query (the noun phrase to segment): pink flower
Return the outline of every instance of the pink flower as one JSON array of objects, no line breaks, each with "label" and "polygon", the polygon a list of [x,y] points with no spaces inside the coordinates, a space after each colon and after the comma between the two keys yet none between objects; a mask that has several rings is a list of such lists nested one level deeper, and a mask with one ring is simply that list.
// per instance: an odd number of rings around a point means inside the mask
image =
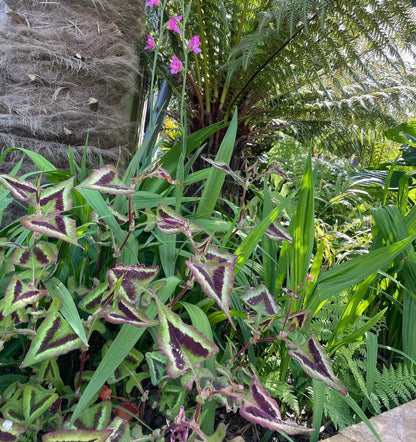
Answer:
[{"label": "pink flower", "polygon": [[155,41],[153,37],[149,34],[147,34],[147,44],[144,49],[147,50],[151,50],[155,48]]},{"label": "pink flower", "polygon": [[149,7],[158,6],[160,5],[160,0],[150,0],[145,3],[145,6]]},{"label": "pink flower", "polygon": [[182,32],[179,27],[178,24],[182,19],[182,15],[180,15],[176,17],[175,16],[171,17],[169,21],[168,20],[167,28],[170,30],[175,32],[179,34],[182,34]]},{"label": "pink flower", "polygon": [[314,280],[314,276],[310,274],[307,274],[306,279],[310,281],[313,281]]},{"label": "pink flower", "polygon": [[189,49],[195,53],[196,54],[198,54],[202,52],[203,51],[199,48],[200,44],[200,40],[198,35],[194,35],[189,42]]},{"label": "pink flower", "polygon": [[175,56],[172,56],[172,59],[170,65],[170,71],[172,74],[176,74],[180,72],[181,71],[183,66],[181,60]]}]

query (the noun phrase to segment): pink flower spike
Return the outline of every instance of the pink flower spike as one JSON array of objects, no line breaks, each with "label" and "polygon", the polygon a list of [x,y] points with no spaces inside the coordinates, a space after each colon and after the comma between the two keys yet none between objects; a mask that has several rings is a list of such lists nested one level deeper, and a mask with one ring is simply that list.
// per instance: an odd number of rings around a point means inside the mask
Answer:
[{"label": "pink flower spike", "polygon": [[172,59],[170,65],[170,71],[172,74],[176,74],[180,72],[181,71],[183,66],[181,60],[175,56],[172,56]]},{"label": "pink flower spike", "polygon": [[147,34],[147,44],[144,49],[147,50],[151,50],[155,48],[155,41],[151,35],[149,34]]},{"label": "pink flower spike", "polygon": [[313,281],[314,280],[314,276],[310,274],[307,274],[306,279],[310,281]]},{"label": "pink flower spike", "polygon": [[189,42],[189,49],[195,53],[196,54],[198,54],[202,52],[202,49],[199,48],[200,44],[200,40],[198,35],[194,35]]},{"label": "pink flower spike", "polygon": [[150,0],[145,3],[145,6],[149,7],[158,6],[160,5],[160,0]]},{"label": "pink flower spike", "polygon": [[182,15],[180,15],[175,17],[176,16],[171,17],[169,21],[168,20],[167,28],[170,30],[175,32],[179,34],[182,34],[182,32],[179,27],[178,24],[182,19]]}]

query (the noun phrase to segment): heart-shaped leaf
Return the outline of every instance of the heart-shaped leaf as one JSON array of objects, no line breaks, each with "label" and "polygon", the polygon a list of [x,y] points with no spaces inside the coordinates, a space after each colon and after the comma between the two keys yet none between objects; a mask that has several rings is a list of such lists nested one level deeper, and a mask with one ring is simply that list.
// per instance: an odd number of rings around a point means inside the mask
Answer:
[{"label": "heart-shaped leaf", "polygon": [[167,371],[172,378],[177,378],[193,367],[208,359],[214,355],[219,351],[218,347],[203,334],[194,327],[184,323],[179,316],[164,306],[161,302],[157,301],[158,313],[160,323],[158,333],[158,343],[159,347],[168,358]]},{"label": "heart-shaped leaf", "polygon": [[241,299],[249,306],[260,315],[264,316],[283,315],[283,310],[278,305],[274,296],[270,292],[265,285],[261,284],[254,288],[250,288],[241,295]]},{"label": "heart-shaped leaf", "polygon": [[42,442],[106,442],[113,431],[110,429],[106,429],[102,430],[62,430],[48,433],[42,436]]},{"label": "heart-shaped leaf", "polygon": [[107,165],[95,171],[86,179],[78,185],[79,188],[83,188],[93,190],[97,190],[103,193],[111,194],[116,195],[127,195],[136,193],[134,189],[126,186],[121,180],[118,176],[117,171],[114,165]]},{"label": "heart-shaped leaf", "polygon": [[160,267],[156,266],[147,267],[141,264],[127,266],[123,264],[120,264],[108,271],[107,276],[110,288],[113,288],[117,281],[122,277],[121,285],[116,294],[117,297],[122,296],[130,302],[136,302],[138,298],[142,293],[143,291],[157,275]]},{"label": "heart-shaped leaf", "polygon": [[34,202],[36,198],[37,191],[37,187],[33,184],[20,178],[14,176],[8,175],[0,175],[0,181],[3,185],[5,189],[9,190],[13,197],[20,201],[27,202]]},{"label": "heart-shaped leaf", "polygon": [[17,423],[7,419],[0,418],[0,440],[2,441],[17,442],[22,434],[26,431],[24,427]]},{"label": "heart-shaped leaf", "polygon": [[273,431],[282,431],[289,435],[300,434],[311,434],[314,430],[299,426],[282,420],[279,407],[274,399],[270,395],[267,390],[263,388],[256,376],[253,376],[251,380],[249,396],[248,394],[243,400],[243,405],[240,409],[241,416],[249,421],[260,425]]},{"label": "heart-shaped leaf", "polygon": [[158,385],[162,380],[167,378],[167,374],[166,367],[168,361],[167,357],[163,354],[159,352],[147,352],[145,355],[146,359],[149,369],[151,381],[154,386]]},{"label": "heart-shaped leaf", "polygon": [[97,430],[101,430],[106,428],[110,420],[112,405],[111,401],[103,401],[85,409],[82,416],[78,417],[74,422],[74,426],[80,429]]},{"label": "heart-shaped leaf", "polygon": [[87,293],[79,303],[79,308],[91,314],[95,312],[100,305],[107,299],[111,292],[107,291],[108,285],[109,284],[106,282],[99,285],[95,288]]},{"label": "heart-shaped leaf", "polygon": [[228,259],[216,256],[205,262],[199,261],[186,261],[186,265],[192,272],[195,278],[199,283],[204,293],[210,298],[215,300],[218,305],[227,317],[230,323],[235,330],[235,326],[231,318],[229,311],[234,282],[234,267],[236,259],[235,255],[227,254],[229,255]]},{"label": "heart-shaped leaf", "polygon": [[82,341],[66,321],[59,313],[55,312],[47,316],[41,324],[21,366],[23,368],[37,363],[49,358],[53,358],[79,348],[83,345]]},{"label": "heart-shaped leaf", "polygon": [[303,330],[305,332],[311,315],[311,311],[308,309],[303,309],[305,310],[301,310],[293,312],[288,316],[288,322],[290,323],[292,328],[299,328]]},{"label": "heart-shaped leaf", "polygon": [[25,385],[23,392],[23,411],[26,423],[32,422],[47,411],[54,403],[58,399],[58,395],[50,390],[46,390],[39,386]]},{"label": "heart-shaped leaf", "polygon": [[106,321],[115,324],[128,324],[137,327],[150,327],[158,325],[158,320],[150,320],[143,311],[139,310],[134,303],[130,302],[124,298],[116,298],[116,299],[112,306],[104,309],[98,314],[98,316],[104,317]]},{"label": "heart-shaped leaf", "polygon": [[63,181],[56,185],[50,187],[42,188],[40,195],[39,202],[43,214],[48,214],[65,212],[71,210],[73,205],[72,195],[72,191],[74,186],[74,177],[73,177],[65,181]]},{"label": "heart-shaped leaf", "polygon": [[39,217],[38,215],[31,215],[21,218],[20,221],[23,226],[29,230],[42,234],[48,237],[56,238],[80,247],[80,246],[77,242],[76,221],[75,220],[65,216],[56,214],[43,217]]},{"label": "heart-shaped leaf", "polygon": [[159,230],[163,233],[170,235],[182,233],[190,237],[193,233],[201,232],[203,229],[195,223],[191,222],[187,220],[180,214],[169,206],[163,204],[159,204],[157,208],[156,215],[154,219],[156,223]]},{"label": "heart-shaped leaf", "polygon": [[38,301],[48,294],[48,290],[39,290],[32,284],[23,282],[16,274],[12,276],[4,296],[4,301],[3,314],[6,316],[30,304],[36,303]]},{"label": "heart-shaped leaf", "polygon": [[321,381],[331,388],[346,396],[348,395],[348,392],[341,380],[336,377],[332,369],[332,365],[331,361],[320,344],[316,336],[311,335],[303,344],[299,345],[291,341],[287,341],[289,355],[298,361],[304,371],[312,378]]},{"label": "heart-shaped leaf", "polygon": [[37,244],[30,248],[16,248],[11,255],[10,260],[13,264],[26,269],[35,269],[33,270],[41,269],[49,265],[57,264],[58,252],[55,245],[47,242],[39,241]]}]

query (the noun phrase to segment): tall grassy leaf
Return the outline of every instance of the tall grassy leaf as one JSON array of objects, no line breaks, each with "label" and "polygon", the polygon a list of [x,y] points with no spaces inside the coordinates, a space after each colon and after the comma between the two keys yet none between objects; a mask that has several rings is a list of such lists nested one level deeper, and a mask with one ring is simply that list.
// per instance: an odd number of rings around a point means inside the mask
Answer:
[{"label": "tall grassy leaf", "polygon": [[394,243],[371,252],[365,255],[359,256],[330,269],[319,277],[310,298],[307,306],[314,312],[318,309],[321,304],[333,296],[361,281],[371,274],[390,265],[396,256],[403,252],[416,238],[416,236],[413,236]]},{"label": "tall grassy leaf", "polygon": [[296,211],[293,226],[291,226],[292,239],[290,261],[289,288],[295,291],[297,287],[301,287],[306,278],[307,273],[311,262],[312,249],[314,237],[314,207],[313,180],[311,156],[309,153],[306,163]]},{"label": "tall grassy leaf", "polygon": [[280,212],[281,208],[280,207],[276,207],[245,237],[236,251],[237,259],[235,269],[235,275],[239,272],[251,255],[255,249],[258,245],[270,224],[275,220]]},{"label": "tall grassy leaf", "polygon": [[[212,167],[203,191],[196,213],[196,217],[205,218],[210,217],[217,203],[225,177],[225,172]],[[229,164],[234,148],[238,123],[237,111],[236,110],[216,156],[215,160],[222,160],[225,164]]]}]

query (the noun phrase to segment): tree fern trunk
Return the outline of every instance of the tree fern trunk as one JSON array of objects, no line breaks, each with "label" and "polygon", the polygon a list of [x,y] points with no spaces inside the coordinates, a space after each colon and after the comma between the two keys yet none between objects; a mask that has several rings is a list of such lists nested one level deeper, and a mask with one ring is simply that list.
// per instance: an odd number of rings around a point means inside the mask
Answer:
[{"label": "tree fern trunk", "polygon": [[[0,0],[0,152],[9,147],[22,147],[39,152],[59,168],[67,166],[67,151],[70,146],[77,158],[81,155],[88,136],[88,166],[98,166],[100,154],[106,162],[125,162],[131,149],[134,136],[134,125],[130,121],[132,97],[135,92],[139,69],[135,43],[142,34],[144,17],[142,2],[131,0],[64,0],[47,3],[36,0]],[[19,153],[10,153],[0,167],[0,172],[8,172],[19,159]],[[5,3],[9,9],[6,14]],[[26,168],[30,169],[29,160]]]}]

